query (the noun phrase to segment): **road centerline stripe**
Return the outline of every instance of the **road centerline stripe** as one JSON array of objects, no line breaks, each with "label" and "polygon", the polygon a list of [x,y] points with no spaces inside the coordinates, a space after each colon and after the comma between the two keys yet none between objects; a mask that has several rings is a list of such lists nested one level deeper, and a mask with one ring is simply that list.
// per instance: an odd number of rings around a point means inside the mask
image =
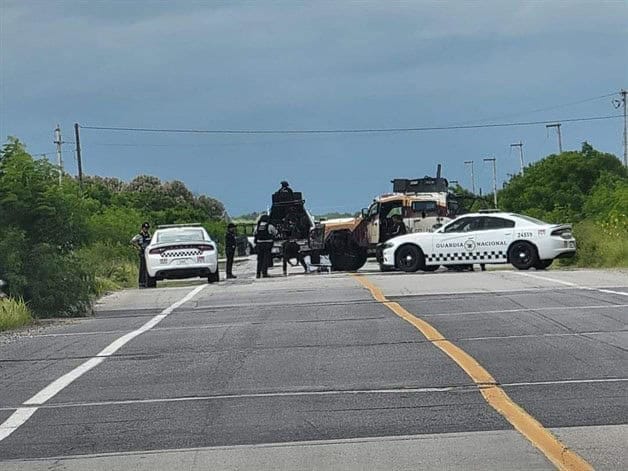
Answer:
[{"label": "road centerline stripe", "polygon": [[41,406],[70,384],[101,363],[131,340],[154,327],[176,309],[190,300],[208,285],[202,285],[189,292],[185,296],[162,311],[159,315],[155,316],[139,328],[122,336],[106,347],[93,357],[51,383],[25,402],[22,406],[35,406],[18,408],[13,414],[0,425],[0,442],[9,436],[29,419],[38,410],[37,406]]},{"label": "road centerline stripe", "polygon": [[399,304],[388,300],[379,287],[364,276],[356,274],[354,276],[360,284],[369,290],[374,299],[380,302],[401,318],[407,321],[421,332],[431,343],[442,351],[463,369],[468,376],[479,386],[479,390],[486,402],[502,416],[549,460],[560,470],[593,470],[592,466],[576,453],[569,448],[539,422],[509,397],[488,371],[477,362],[473,357],[444,337],[445,336],[429,323],[413,315]]}]

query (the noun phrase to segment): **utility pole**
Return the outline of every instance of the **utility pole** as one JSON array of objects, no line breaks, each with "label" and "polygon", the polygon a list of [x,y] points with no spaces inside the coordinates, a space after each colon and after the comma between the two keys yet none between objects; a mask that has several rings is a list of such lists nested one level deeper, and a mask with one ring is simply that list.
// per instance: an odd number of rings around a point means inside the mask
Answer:
[{"label": "utility pole", "polygon": [[624,128],[623,131],[623,141],[624,161],[624,165],[628,168],[628,141],[627,118],[627,92],[624,88],[620,91],[621,99],[619,100],[613,100],[613,104],[616,108],[623,107]]},{"label": "utility pole", "polygon": [[80,124],[76,123],[74,124],[75,136],[76,151],[77,159],[78,173],[79,183],[82,189],[83,176],[82,165],[81,149],[80,144],[79,125]]},{"label": "utility pole", "polygon": [[563,154],[561,153],[563,152],[562,145],[561,127],[561,123],[554,123],[556,124],[552,124],[546,125],[546,128],[556,128],[557,130],[558,141],[559,149],[559,153]]},{"label": "utility pole", "polygon": [[523,145],[521,141],[519,143],[511,144],[510,147],[518,147],[519,149],[519,158],[520,162],[521,174],[525,173],[524,172],[524,168],[523,149]]},{"label": "utility pole", "polygon": [[472,189],[472,193],[475,194],[476,190],[475,187],[474,168],[474,161],[470,160],[471,161],[465,161],[464,164],[466,165],[470,164],[471,176]]},{"label": "utility pole", "polygon": [[496,158],[483,158],[484,162],[492,162],[493,168],[493,182],[494,202],[494,206],[496,210],[498,206],[497,197],[497,184],[496,163]]},{"label": "utility pole", "polygon": [[57,164],[59,168],[59,184],[61,184],[64,171],[63,169],[62,146],[63,143],[61,133],[61,129],[58,123],[54,131],[54,141],[53,141],[56,146]]}]

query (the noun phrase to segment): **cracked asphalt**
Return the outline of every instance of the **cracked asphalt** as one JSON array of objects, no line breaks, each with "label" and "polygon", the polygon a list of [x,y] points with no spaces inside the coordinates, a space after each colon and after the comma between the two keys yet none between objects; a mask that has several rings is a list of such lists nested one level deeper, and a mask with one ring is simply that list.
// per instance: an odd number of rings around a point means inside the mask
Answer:
[{"label": "cracked asphalt", "polygon": [[[271,279],[253,280],[250,263],[239,266],[238,280],[205,286],[197,295],[38,406],[34,414],[0,442],[0,466],[2,470],[220,469],[555,469],[548,459],[487,402],[469,375],[410,324],[394,314],[349,274],[301,274],[299,269],[286,279],[274,268]],[[392,301],[429,323],[483,366],[514,401],[596,469],[628,469],[628,272],[619,270],[530,271],[492,270],[484,272],[380,273],[370,263],[360,272]],[[187,286],[160,285],[156,290],[127,290],[101,299],[95,317],[44,327],[0,343],[0,423],[5,421],[31,397],[126,334],[136,330],[201,284],[193,281]]]}]

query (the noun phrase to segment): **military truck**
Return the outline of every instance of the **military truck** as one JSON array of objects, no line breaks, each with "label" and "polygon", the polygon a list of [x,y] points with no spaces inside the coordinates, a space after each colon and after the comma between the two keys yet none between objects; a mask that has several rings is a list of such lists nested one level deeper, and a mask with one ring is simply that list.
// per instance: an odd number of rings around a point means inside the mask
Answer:
[{"label": "military truck", "polygon": [[[279,191],[272,194],[272,204],[267,213],[270,219],[270,223],[276,228],[278,233],[272,249],[272,258],[282,258],[283,245],[286,241],[295,242],[299,247],[299,253],[305,257],[309,255],[313,263],[318,263],[320,255],[324,252],[324,226],[318,222],[314,218],[305,207],[305,202],[301,192],[290,191],[285,192]],[[255,253],[254,237],[250,235],[248,241],[249,253]]]},{"label": "military truck", "polygon": [[374,256],[377,245],[391,238],[392,216],[397,215],[401,216],[408,232],[429,232],[433,231],[456,216],[459,210],[459,206],[454,194],[450,192],[448,180],[441,176],[441,165],[438,164],[436,176],[413,179],[392,179],[393,192],[378,196],[369,207],[362,210],[362,214],[355,218],[338,219],[325,221],[325,246],[333,268],[337,270],[357,270],[365,264],[368,256]]}]

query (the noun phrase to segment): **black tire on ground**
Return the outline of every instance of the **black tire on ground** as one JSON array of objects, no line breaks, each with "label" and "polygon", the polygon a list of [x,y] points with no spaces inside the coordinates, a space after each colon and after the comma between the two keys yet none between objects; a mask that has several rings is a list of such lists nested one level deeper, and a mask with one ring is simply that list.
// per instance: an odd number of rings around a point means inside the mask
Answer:
[{"label": "black tire on ground", "polygon": [[425,268],[424,255],[419,247],[410,244],[406,244],[397,249],[395,256],[396,267],[405,272],[414,272]]},{"label": "black tire on ground", "polygon": [[520,270],[527,270],[534,266],[538,260],[538,254],[535,246],[528,242],[524,241],[517,241],[511,245],[508,251],[508,259],[514,267]]},{"label": "black tire on ground", "polygon": [[440,265],[425,265],[423,269],[424,271],[429,272],[433,272],[439,269],[440,267]]},{"label": "black tire on ground", "polygon": [[329,256],[333,271],[357,271],[366,263],[367,257],[367,253],[366,249],[358,246],[354,246],[345,250],[342,252],[331,252]]},{"label": "black tire on ground", "polygon": [[146,287],[149,288],[156,288],[157,281],[156,278],[152,277],[151,277],[147,275],[146,280]]},{"label": "black tire on ground", "polygon": [[391,266],[387,265],[379,264],[380,271],[383,272],[391,272],[395,271],[395,268]]},{"label": "black tire on ground", "polygon": [[535,269],[540,270],[544,270],[548,268],[553,262],[553,259],[548,259],[550,260],[538,260],[536,264],[534,266]]},{"label": "black tire on ground", "polygon": [[215,272],[214,273],[210,273],[208,277],[208,283],[214,283],[219,281],[220,277],[219,272],[219,268],[217,267]]}]

